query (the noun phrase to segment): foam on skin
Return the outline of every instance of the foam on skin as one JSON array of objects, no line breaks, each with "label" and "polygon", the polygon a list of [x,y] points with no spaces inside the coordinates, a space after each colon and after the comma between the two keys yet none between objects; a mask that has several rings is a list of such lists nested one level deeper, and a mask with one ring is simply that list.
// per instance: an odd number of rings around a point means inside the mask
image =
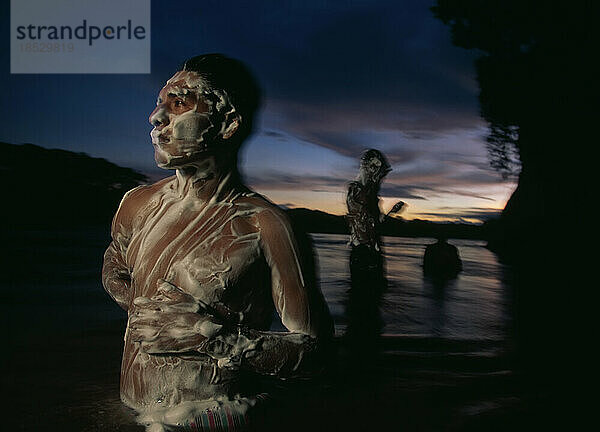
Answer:
[{"label": "foam on skin", "polygon": [[[193,142],[195,145],[203,140],[202,135],[207,129],[201,129],[202,123],[209,123],[209,116],[204,113],[198,113],[194,111],[188,111],[176,117],[173,122],[172,132],[173,139],[185,142]],[[194,150],[190,147],[190,151]]]},{"label": "foam on skin", "polygon": [[[349,183],[346,198],[348,213],[346,217],[350,230],[350,239],[348,244],[354,246],[364,245],[378,253],[381,252],[380,237],[378,230],[379,224],[384,221],[386,215],[380,212],[378,192],[382,181],[390,170],[389,164],[384,160],[380,160],[377,156],[368,157],[369,151],[362,156],[359,172],[356,180]],[[394,208],[398,210],[402,208],[399,201]]]},{"label": "foam on skin", "polygon": [[[164,106],[160,106],[152,116],[150,120],[154,125],[157,121],[168,124],[163,127],[155,127],[150,133],[155,150],[161,160],[160,167],[167,168],[172,168],[177,160],[185,160],[209,150],[213,150],[212,145],[219,141],[217,137],[225,135],[231,125],[227,121],[235,115],[242,119],[224,91],[212,88],[200,75],[192,72],[180,71],[168,80],[163,88],[170,95],[184,99],[196,101],[188,111],[178,114],[167,111]],[[174,149],[168,152],[166,148]]]},{"label": "foam on skin", "polygon": [[[194,178],[178,173],[184,180],[183,186],[178,176],[166,183],[155,197],[149,200],[147,214],[128,237],[125,258],[134,269],[132,276],[137,288],[130,311],[122,381],[123,401],[141,413],[140,422],[158,430],[160,424],[173,425],[203,409],[234,401],[232,394],[236,392],[237,372],[244,365],[263,374],[291,376],[299,372],[306,353],[314,350],[313,338],[306,334],[261,332],[253,330],[224,331],[223,325],[206,318],[191,326],[172,329],[165,327],[134,330],[150,343],[156,340],[160,329],[173,339],[182,341],[201,333],[209,342],[197,349],[205,356],[192,360],[171,355],[156,357],[143,346],[133,342],[131,332],[136,326],[136,309],[160,300],[168,300],[170,294],[180,288],[193,298],[189,303],[163,304],[142,315],[150,320],[168,312],[192,313],[202,309],[203,305],[216,305],[227,297],[228,289],[248,293],[256,290],[260,276],[249,279],[246,274],[261,257],[261,230],[255,219],[258,212],[270,211],[257,204],[263,200],[251,193],[230,190],[231,177],[225,176],[215,189],[215,194],[202,205],[196,198],[197,192],[193,187]],[[234,321],[243,324],[255,322],[260,315],[270,320],[271,312],[261,304],[265,297],[258,292],[234,310],[238,313]],[[310,318],[298,321],[288,315],[286,295],[278,289],[275,293],[282,320],[289,328],[312,333]],[[294,252],[285,265],[287,273],[295,271],[298,275],[296,283],[303,285],[299,260]],[[176,226],[185,215],[192,216],[176,232],[169,234],[169,227]],[[145,389],[140,393],[135,389],[141,381],[135,370],[140,370]],[[252,403],[241,404],[234,402],[231,409],[248,409]],[[172,353],[189,351],[189,347],[168,349]],[[241,230],[240,220],[252,221],[245,230]],[[197,170],[205,177],[213,164],[206,164],[206,170]],[[280,270],[275,267],[273,278],[281,280]],[[166,235],[170,240],[163,246],[156,247]],[[126,233],[129,228],[120,225],[117,231]],[[290,233],[286,232],[287,239],[293,241]],[[171,323],[177,324],[177,317]]]},{"label": "foam on skin", "polygon": [[[151,117],[156,124],[151,134],[155,150],[164,167],[177,169],[175,176],[149,186],[141,186],[126,194],[113,221],[112,242],[105,254],[102,280],[106,290],[128,313],[121,376],[121,399],[140,414],[139,421],[151,431],[170,430],[193,420],[202,410],[226,408],[242,415],[255,404],[252,395],[240,396],[240,370],[249,369],[257,373],[288,377],[304,374],[316,353],[317,336],[331,334],[332,326],[325,302],[317,287],[307,285],[292,230],[283,212],[263,198],[247,189],[238,179],[234,158],[220,158],[216,148],[231,126],[227,119],[236,112],[223,91],[208,88],[205,81],[196,73],[179,72],[167,82],[168,92],[187,101],[194,100],[193,108],[175,114],[163,99]],[[286,333],[268,333],[274,307],[280,315],[282,322],[290,331]]]},{"label": "foam on skin", "polygon": [[147,432],[162,432],[166,430],[165,425],[168,429],[189,425],[191,419],[197,418],[205,411],[210,410],[214,411],[227,408],[231,412],[243,417],[247,414],[248,410],[256,404],[256,399],[250,398],[244,398],[237,395],[233,399],[219,398],[212,400],[180,403],[177,407],[164,409],[158,408],[142,411],[138,417],[138,422],[147,425]]}]

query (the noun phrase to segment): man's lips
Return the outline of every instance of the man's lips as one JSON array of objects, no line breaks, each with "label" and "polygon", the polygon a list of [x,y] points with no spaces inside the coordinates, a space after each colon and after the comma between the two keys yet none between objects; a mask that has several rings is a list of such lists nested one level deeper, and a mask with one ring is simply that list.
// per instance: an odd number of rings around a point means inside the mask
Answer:
[{"label": "man's lips", "polygon": [[160,131],[156,129],[153,129],[150,134],[153,145],[158,146],[163,146],[169,143],[170,141],[170,137]]}]

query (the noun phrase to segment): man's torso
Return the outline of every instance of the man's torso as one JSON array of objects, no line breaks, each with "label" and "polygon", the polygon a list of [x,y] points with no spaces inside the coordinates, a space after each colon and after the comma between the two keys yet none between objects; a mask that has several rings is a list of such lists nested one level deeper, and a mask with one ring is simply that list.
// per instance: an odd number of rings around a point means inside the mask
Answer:
[{"label": "man's torso", "polygon": [[[164,181],[152,186],[155,190],[149,196],[145,205],[136,212],[131,238],[126,252],[126,263],[131,272],[133,297],[151,297],[156,294],[159,282],[163,279],[208,305],[222,303],[235,312],[243,312],[243,323],[258,329],[268,329],[273,312],[270,288],[270,273],[261,251],[260,230],[255,215],[270,205],[263,199],[247,191],[232,189],[223,199],[200,203],[196,200],[178,195],[173,181]],[[126,333],[121,382],[122,396],[131,404],[175,404],[185,400],[198,400],[228,394],[236,388],[237,373],[219,369],[214,360],[206,356],[154,356],[141,352],[138,345],[131,341]]]}]

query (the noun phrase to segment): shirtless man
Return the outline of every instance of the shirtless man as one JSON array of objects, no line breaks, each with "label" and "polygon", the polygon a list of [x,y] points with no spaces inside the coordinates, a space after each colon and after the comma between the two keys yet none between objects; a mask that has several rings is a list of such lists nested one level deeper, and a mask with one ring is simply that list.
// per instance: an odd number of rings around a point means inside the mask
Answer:
[{"label": "shirtless man", "polygon": [[[332,322],[322,294],[308,271],[285,213],[270,202],[243,186],[237,168],[238,149],[251,132],[254,115],[259,105],[260,92],[250,73],[240,62],[215,54],[193,57],[169,80],[159,93],[157,104],[149,119],[154,128],[151,133],[157,166],[176,170],[176,175],[151,185],[135,188],[124,196],[112,224],[112,241],[104,256],[103,281],[105,289],[128,314],[121,374],[121,400],[140,414],[138,420],[152,431],[175,430],[210,430],[222,425],[230,430],[243,428],[247,410],[257,402],[252,394],[245,394],[240,382],[241,371],[248,369],[254,372],[285,377],[301,375],[319,367],[322,348],[332,335]],[[288,333],[268,332],[275,309]]]},{"label": "shirtless man", "polygon": [[401,212],[406,204],[402,201],[398,201],[387,214],[381,214],[379,206],[379,192],[382,181],[391,170],[389,163],[383,154],[374,148],[365,151],[361,157],[359,173],[356,180],[349,183],[346,199],[348,212],[346,217],[350,230],[350,244],[352,248],[350,264],[353,279],[364,274],[366,281],[370,279],[369,273],[378,274],[383,274],[383,261],[381,255],[381,241],[379,229],[381,224],[389,214]]}]

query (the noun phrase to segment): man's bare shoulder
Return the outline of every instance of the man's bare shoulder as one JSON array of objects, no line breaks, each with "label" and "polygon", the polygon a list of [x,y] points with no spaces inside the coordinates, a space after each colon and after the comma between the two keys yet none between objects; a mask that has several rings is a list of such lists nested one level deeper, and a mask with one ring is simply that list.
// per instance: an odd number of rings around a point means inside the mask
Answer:
[{"label": "man's bare shoulder", "polygon": [[290,222],[289,217],[284,210],[260,194],[252,193],[236,199],[236,203],[243,206],[250,211],[253,216],[262,230],[266,229],[271,230],[290,229]]},{"label": "man's bare shoulder", "polygon": [[114,222],[126,226],[132,227],[133,219],[139,216],[149,204],[161,196],[173,181],[176,177],[172,176],[149,185],[141,185],[127,192],[124,196],[116,213]]},{"label": "man's bare shoulder", "polygon": [[356,200],[362,197],[364,189],[363,185],[360,182],[356,181],[352,181],[348,183],[347,196],[350,199]]},{"label": "man's bare shoulder", "polygon": [[127,192],[122,199],[121,207],[129,211],[134,211],[144,206],[149,201],[158,196],[163,194],[165,189],[176,178],[172,176],[149,185],[141,185]]},{"label": "man's bare shoulder", "polygon": [[287,219],[287,215],[285,211],[265,197],[257,193],[253,193],[245,195],[237,199],[236,203],[242,205],[255,214],[259,215],[263,213],[267,214],[271,214],[275,216],[285,218]]}]

